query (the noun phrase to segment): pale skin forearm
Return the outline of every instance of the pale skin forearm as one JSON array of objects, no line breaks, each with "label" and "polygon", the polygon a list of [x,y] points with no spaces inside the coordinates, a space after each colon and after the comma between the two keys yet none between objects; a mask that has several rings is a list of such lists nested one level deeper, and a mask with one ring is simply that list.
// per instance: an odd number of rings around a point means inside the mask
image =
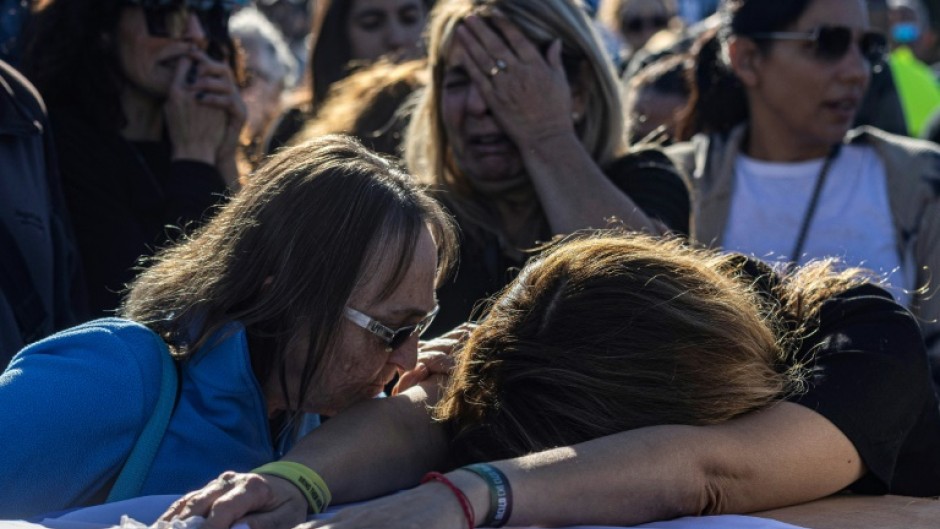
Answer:
[{"label": "pale skin forearm", "polygon": [[[686,515],[746,513],[805,502],[835,493],[861,477],[865,470],[852,444],[827,419],[797,404],[786,404],[721,425],[708,427],[663,426],[625,432],[577,445],[496,463],[512,485],[514,497],[512,525],[564,526],[577,524],[626,525]],[[488,495],[481,479],[461,470],[449,474],[468,494],[479,516],[488,509]],[[574,509],[571,499],[578,498]]]},{"label": "pale skin forearm", "polygon": [[526,169],[535,188],[553,233],[558,234],[570,233],[580,229],[605,227],[611,217],[623,222],[627,229],[657,234],[664,232],[663,226],[649,218],[632,199],[615,186],[604,174],[578,139],[573,130],[534,138],[529,144],[519,146]]}]

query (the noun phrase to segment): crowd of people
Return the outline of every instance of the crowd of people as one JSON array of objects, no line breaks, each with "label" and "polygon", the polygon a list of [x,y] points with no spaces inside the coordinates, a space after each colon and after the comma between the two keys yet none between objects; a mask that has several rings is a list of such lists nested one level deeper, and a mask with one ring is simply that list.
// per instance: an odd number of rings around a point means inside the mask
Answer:
[{"label": "crowd of people", "polygon": [[[921,0],[724,0],[717,2],[654,0],[44,0],[17,14],[0,36],[7,62],[0,61],[0,441],[0,518],[23,518],[141,495],[181,494],[163,518],[205,515],[207,528],[297,526],[329,505],[371,500],[337,512],[329,527],[455,527],[626,525],[686,515],[751,512],[791,505],[838,493],[940,496],[940,144],[940,84],[932,69],[930,15]],[[582,502],[573,510],[565,497],[576,489]]]}]

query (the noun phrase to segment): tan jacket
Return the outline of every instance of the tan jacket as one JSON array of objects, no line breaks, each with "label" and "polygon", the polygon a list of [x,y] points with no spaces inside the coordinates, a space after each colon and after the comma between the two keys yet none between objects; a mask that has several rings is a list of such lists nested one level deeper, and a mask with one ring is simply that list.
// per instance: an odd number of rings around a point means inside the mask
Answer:
[{"label": "tan jacket", "polygon": [[[940,147],[933,143],[890,134],[872,127],[862,127],[848,133],[846,143],[872,145],[885,165],[890,207],[894,223],[898,252],[907,277],[915,277],[917,287],[926,287],[914,296],[911,309],[920,319],[931,354],[936,359],[940,359],[940,250]],[[691,235],[693,239],[713,247],[720,247],[730,211],[736,160],[747,126],[741,125],[732,130],[727,137],[699,135],[688,142],[668,147],[667,152],[677,165],[686,170],[692,185],[692,208]]]}]

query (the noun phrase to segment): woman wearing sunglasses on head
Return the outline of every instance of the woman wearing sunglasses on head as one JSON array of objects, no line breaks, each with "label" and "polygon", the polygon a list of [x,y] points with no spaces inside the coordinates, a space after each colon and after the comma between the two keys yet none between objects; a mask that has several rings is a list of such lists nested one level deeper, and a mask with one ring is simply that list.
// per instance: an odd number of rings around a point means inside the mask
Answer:
[{"label": "woman wearing sunglasses on head", "polygon": [[138,258],[177,234],[169,227],[193,224],[230,189],[238,188],[235,154],[245,113],[231,65],[235,63],[234,49],[227,31],[229,11],[242,0],[50,0],[40,3],[28,31],[24,70],[48,103],[67,203],[76,232],[92,313],[100,315],[113,313],[119,302],[118,292],[133,278],[132,270]]},{"label": "woman wearing sunglasses on head", "polygon": [[672,147],[670,153],[692,176],[694,192],[693,235],[699,242],[789,266],[834,255],[850,266],[862,266],[885,276],[896,299],[919,316],[931,355],[940,358],[940,296],[937,289],[940,266],[940,150],[935,145],[892,135],[870,127],[850,130],[874,69],[885,51],[884,37],[870,31],[864,0],[735,0],[726,2],[717,36],[701,45],[697,58],[692,110],[683,134],[700,133],[689,142]]},{"label": "woman wearing sunglasses on head", "polygon": [[[0,376],[0,518],[22,517],[140,495],[184,493],[229,469],[247,471],[278,459],[299,436],[318,424],[319,415],[341,416],[352,404],[378,396],[396,373],[415,368],[418,338],[436,314],[435,285],[452,260],[455,236],[448,216],[403,170],[347,137],[327,136],[275,155],[195,236],[161,252],[131,286],[117,318],[100,319],[67,330],[23,349]],[[162,418],[161,429],[152,434],[155,418]],[[148,448],[154,450],[147,460],[137,456]]]}]

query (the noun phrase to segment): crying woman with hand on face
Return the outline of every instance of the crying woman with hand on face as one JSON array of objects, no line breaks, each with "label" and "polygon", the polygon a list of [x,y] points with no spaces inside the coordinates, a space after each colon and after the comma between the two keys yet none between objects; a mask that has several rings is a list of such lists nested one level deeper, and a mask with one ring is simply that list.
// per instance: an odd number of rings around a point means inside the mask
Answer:
[{"label": "crying woman with hand on face", "polygon": [[205,212],[229,190],[239,187],[235,156],[246,111],[237,91],[234,50],[228,31],[229,12],[243,0],[48,0],[40,3],[27,36],[25,71],[48,104],[67,204],[76,231],[92,315],[108,314],[118,307],[120,290],[131,281],[138,258],[161,246],[174,231],[166,226],[184,226],[200,220]]},{"label": "crying woman with hand on face", "polygon": [[412,174],[424,175],[456,219],[462,232],[460,266],[453,280],[444,284],[439,292],[441,312],[429,334],[434,336],[469,319],[476,302],[497,292],[511,280],[510,269],[520,268],[529,250],[542,241],[583,228],[604,226],[614,216],[630,229],[655,233],[688,229],[689,202],[685,183],[665,156],[655,151],[628,154],[624,139],[619,85],[612,65],[583,8],[568,0],[457,0],[438,3],[429,21],[428,48],[430,83],[418,101],[405,139],[405,159]]}]

